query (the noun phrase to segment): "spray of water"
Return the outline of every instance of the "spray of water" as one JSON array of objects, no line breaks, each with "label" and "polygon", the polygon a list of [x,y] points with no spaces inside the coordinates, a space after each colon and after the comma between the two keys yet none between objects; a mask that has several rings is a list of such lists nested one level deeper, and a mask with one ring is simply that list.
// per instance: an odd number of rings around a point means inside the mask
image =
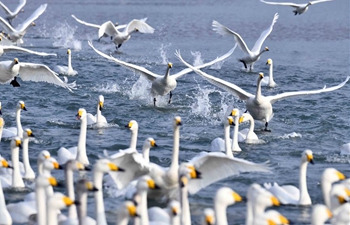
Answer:
[{"label": "spray of water", "polygon": [[194,61],[193,66],[198,66],[203,64],[203,60],[201,58],[201,52],[197,51],[193,52],[191,51],[192,56],[194,57]]},{"label": "spray of water", "polygon": [[68,24],[67,22],[62,22],[64,23],[58,23],[55,27],[54,25],[52,34],[53,33],[52,37],[54,37],[55,41],[53,42],[53,46],[55,47],[70,48],[76,50],[81,50],[81,43],[80,41],[75,39],[74,36],[75,30],[76,32],[77,27],[73,27]]},{"label": "spray of water", "polygon": [[162,43],[159,49],[160,52],[160,56],[162,60],[162,64],[165,65],[169,62],[168,61],[166,54],[167,54],[167,50],[171,45],[171,43],[167,44],[164,44]]}]

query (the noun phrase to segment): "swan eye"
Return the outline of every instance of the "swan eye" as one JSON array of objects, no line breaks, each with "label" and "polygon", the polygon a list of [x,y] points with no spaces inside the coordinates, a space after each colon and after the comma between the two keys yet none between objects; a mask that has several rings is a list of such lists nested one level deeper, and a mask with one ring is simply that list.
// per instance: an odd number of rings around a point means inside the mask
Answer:
[{"label": "swan eye", "polygon": [[236,192],[232,192],[232,195],[235,201],[238,202],[242,201],[242,197],[238,194]]},{"label": "swan eye", "polygon": [[62,199],[64,203],[68,206],[72,205],[73,203],[74,205],[74,201],[68,197],[66,196],[65,195]]},{"label": "swan eye", "polygon": [[277,206],[281,205],[280,204],[279,200],[274,196],[273,196],[269,199],[271,199],[272,205]]}]

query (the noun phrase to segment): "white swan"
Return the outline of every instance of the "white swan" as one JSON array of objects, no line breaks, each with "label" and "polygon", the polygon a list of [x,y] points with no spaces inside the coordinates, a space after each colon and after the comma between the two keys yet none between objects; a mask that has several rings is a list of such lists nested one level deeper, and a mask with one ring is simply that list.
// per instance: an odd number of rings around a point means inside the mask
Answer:
[{"label": "white swan", "polygon": [[312,209],[311,220],[311,225],[323,225],[326,221],[332,217],[332,214],[330,210],[325,205],[321,204],[315,204],[317,205],[313,205]]},{"label": "white swan", "polygon": [[19,3],[13,11],[9,10],[8,7],[1,2],[0,1],[0,6],[2,7],[6,14],[6,19],[8,20],[9,24],[11,24],[13,19],[15,19],[18,15],[19,13],[24,12],[23,7],[25,6],[26,2],[26,0],[20,0]]},{"label": "white swan", "polygon": [[343,144],[340,149],[340,155],[350,155],[350,143],[345,143],[347,144]]},{"label": "white swan", "polygon": [[[6,207],[5,199],[2,187],[2,183],[0,179],[0,224],[5,225],[10,225],[12,224],[12,220],[11,216],[8,211]],[[0,168],[9,168],[9,164],[8,163],[4,158],[0,156]]]},{"label": "white swan", "polygon": [[[165,75],[159,75],[152,72],[143,67],[128,63],[107,55],[98,50],[89,42],[89,44],[93,49],[97,53],[103,57],[113,61],[118,64],[124,67],[142,75],[147,79],[152,82],[151,92],[154,102],[154,106],[156,102],[156,98],[158,95],[162,96],[170,93],[169,104],[171,101],[172,95],[172,91],[176,88],[177,84],[177,79],[192,71],[189,68],[182,70],[176,74],[170,75],[170,68],[172,68],[172,64],[168,62],[168,67]],[[209,66],[215,63],[223,60],[230,56],[234,51],[236,46],[229,51],[229,52],[222,56],[210,62],[201,65],[195,68],[201,68]]]},{"label": "white swan", "polygon": [[269,210],[267,211],[262,213],[262,215],[261,215],[255,219],[253,225],[268,225],[275,224],[273,225],[281,224],[286,225],[290,224],[290,221],[276,210]]},{"label": "white swan", "polygon": [[244,129],[239,132],[238,141],[241,142],[245,142],[250,144],[254,144],[263,142],[263,140],[259,139],[255,132],[254,131],[254,120],[252,116],[248,113],[243,113],[239,119],[239,124],[243,123],[244,122],[249,121],[250,127],[249,125],[249,130],[248,128]]},{"label": "white swan", "polygon": [[68,62],[67,66],[64,66],[58,65],[55,67],[55,71],[57,71],[57,73],[70,76],[74,76],[78,74],[78,72],[77,71],[73,69],[71,61],[71,51],[69,48],[67,51],[68,58]]},{"label": "white swan", "polygon": [[330,210],[334,213],[332,214],[337,215],[339,211],[338,211],[342,205],[350,200],[350,189],[347,188],[345,184],[341,183],[336,183],[335,185],[334,183],[329,194],[330,196]]},{"label": "white swan", "polygon": [[231,116],[234,117],[234,126],[232,135],[231,150],[234,151],[241,151],[241,149],[238,143],[239,129],[239,120],[240,114],[239,109],[235,108],[231,111]]},{"label": "white swan", "polygon": [[344,174],[334,168],[326,168],[323,172],[321,176],[321,185],[323,197],[324,202],[326,206],[330,209],[331,209],[331,202],[330,193],[332,186],[333,183],[338,181],[343,180],[346,178]]},{"label": "white swan", "polygon": [[[1,41],[2,41],[2,37],[0,36],[0,55],[1,57],[4,53],[13,52],[24,52],[37,55],[44,56],[57,56],[57,54],[53,53],[49,53],[33,51],[28,49],[16,46],[8,45],[3,45]],[[1,1],[0,3],[1,5]]]},{"label": "white swan", "polygon": [[210,151],[216,152],[215,151],[221,152],[225,152],[227,148],[228,149],[231,151],[231,147],[230,130],[230,126],[233,125],[234,125],[234,120],[232,116],[228,116],[224,121],[224,139],[223,139],[219,137],[215,138],[211,143],[210,147]]},{"label": "white swan", "polygon": [[59,192],[55,192],[53,195],[48,198],[47,205],[47,225],[58,225],[58,214],[59,210],[61,210],[74,204],[75,204],[74,200],[63,194]]},{"label": "white swan", "polygon": [[183,60],[179,51],[177,51],[176,55],[183,63],[209,82],[218,87],[236,96],[240,99],[247,102],[245,105],[247,110],[252,116],[255,120],[259,120],[265,122],[265,130],[267,130],[268,122],[272,119],[273,115],[273,109],[272,104],[280,100],[291,97],[305,95],[316,94],[333,91],[338,89],[344,86],[350,78],[350,76],[346,77],[345,81],[335,86],[327,88],[325,87],[322,89],[307,91],[303,91],[285,92],[280,94],[269,96],[263,96],[261,93],[261,80],[264,78],[263,73],[259,73],[259,76],[257,82],[257,86],[256,95],[251,94],[245,91],[236,85],[232,83],[223,80],[210,75],[192,66]]},{"label": "white swan", "polygon": [[99,38],[103,37],[106,33],[108,36],[112,36],[112,40],[115,45],[116,45],[116,49],[119,49],[123,43],[124,43],[130,39],[132,33],[136,32],[145,33],[153,33],[154,29],[145,22],[147,18],[141,20],[135,19],[129,22],[123,31],[119,31],[111,21],[108,21],[102,24],[99,29],[98,34]]},{"label": "white swan", "polygon": [[128,224],[130,217],[138,217],[137,210],[135,203],[132,201],[125,201],[122,205],[122,206],[117,209],[117,214],[116,225],[128,225]]},{"label": "white swan", "polygon": [[96,224],[101,225],[107,225],[107,223],[105,213],[103,197],[103,178],[104,174],[110,171],[124,171],[124,169],[119,167],[113,163],[106,159],[100,159],[95,162],[93,169],[93,181],[94,185],[98,190],[94,193],[95,201],[95,212]]},{"label": "white swan", "polygon": [[18,76],[24,81],[45,82],[50,83],[66,88],[70,91],[75,87],[75,82],[71,83],[67,83],[59,78],[55,72],[51,70],[48,66],[41,64],[29,63],[25,63],[19,62],[18,58],[16,58],[12,61],[0,61],[0,83],[3,84],[11,82],[10,84],[15,87],[19,87],[20,85],[16,80]]},{"label": "white swan", "polygon": [[259,0],[262,2],[267,4],[276,5],[280,5],[293,7],[294,9],[293,11],[295,15],[301,14],[306,12],[307,11],[309,6],[314,4],[324,2],[331,1],[333,0],[323,0],[309,1],[308,3],[300,4],[293,3],[287,2],[270,2],[262,0]]},{"label": "white swan", "polygon": [[59,165],[60,164],[65,164],[68,160],[72,160],[75,159],[85,165],[89,165],[89,160],[86,153],[86,142],[87,124],[87,120],[86,111],[84,108],[80,108],[76,116],[80,121],[80,132],[78,141],[78,145],[70,148],[61,147],[57,152]]},{"label": "white swan", "polygon": [[274,80],[273,77],[273,63],[272,59],[268,59],[266,63],[268,66],[269,64],[269,74],[268,78],[266,75],[263,79],[261,83],[262,86],[267,86],[272,88],[276,86],[277,85]]},{"label": "white swan", "polygon": [[96,224],[96,221],[90,217],[87,216],[87,198],[88,192],[95,192],[99,190],[93,185],[93,183],[85,179],[80,179],[76,184],[75,189],[77,197],[76,198],[79,203],[80,201],[80,204],[76,205],[79,224],[80,225],[91,225]]},{"label": "white swan", "polygon": [[203,212],[202,225],[215,225],[216,223],[215,215],[215,211],[211,208],[205,208]]},{"label": "white swan", "polygon": [[338,214],[334,217],[334,223],[332,220],[332,224],[339,225],[349,225],[350,223],[350,203],[345,203],[341,208],[341,209]]},{"label": "white swan", "polygon": [[97,127],[103,127],[107,125],[108,124],[106,119],[102,114],[101,112],[104,107],[104,97],[103,95],[99,95],[99,98],[97,104],[97,110],[96,115],[92,115],[91,113],[87,113],[87,125],[91,125],[96,124]]},{"label": "white swan", "polygon": [[245,54],[245,56],[242,58],[238,60],[243,63],[245,68],[248,69],[247,65],[251,65],[250,66],[249,70],[252,71],[253,69],[253,64],[260,58],[261,54],[265,52],[265,51],[269,51],[268,47],[266,47],[262,50],[260,51],[261,47],[265,40],[272,31],[274,25],[279,17],[277,13],[276,13],[269,28],[262,32],[261,36],[259,38],[256,42],[252,50],[249,50],[246,44],[242,38],[239,34],[222,25],[216,21],[215,20],[212,22],[213,30],[217,32],[218,34],[223,35],[233,35],[235,40],[240,48]]},{"label": "white swan", "polygon": [[32,129],[26,129],[24,133],[23,132],[22,150],[22,159],[24,167],[24,173],[22,177],[22,178],[31,180],[35,179],[35,173],[32,168],[30,164],[29,157],[28,147],[29,143],[29,139],[30,137],[34,137],[34,135],[31,130]]},{"label": "white swan", "polygon": [[308,150],[304,150],[301,156],[301,159],[299,171],[299,189],[294,186],[290,185],[286,185],[280,186],[276,183],[272,185],[268,183],[264,183],[265,188],[278,198],[280,202],[284,204],[303,205],[311,205],[312,203],[307,187],[307,177],[306,179],[307,171],[307,167],[308,163],[313,164],[313,151],[306,149]]},{"label": "white swan", "polygon": [[16,127],[4,128],[3,130],[2,137],[5,138],[11,138],[17,136],[21,138],[23,138],[23,129],[21,123],[21,112],[22,110],[27,111],[26,107],[24,102],[20,100],[17,104],[16,107]]},{"label": "white swan", "polygon": [[223,188],[218,189],[215,195],[214,200],[214,207],[216,222],[217,225],[228,225],[226,210],[228,206],[234,204],[234,203],[242,201],[242,197],[231,189],[232,188],[225,187],[221,187]]},{"label": "white swan", "polygon": [[10,36],[11,41],[13,42],[20,43],[20,44],[24,42],[23,41],[22,39],[26,32],[28,28],[35,25],[34,21],[46,10],[47,4],[43,4],[37,9],[33,12],[29,18],[15,28],[12,27],[6,20],[1,17],[0,18],[0,24]]}]

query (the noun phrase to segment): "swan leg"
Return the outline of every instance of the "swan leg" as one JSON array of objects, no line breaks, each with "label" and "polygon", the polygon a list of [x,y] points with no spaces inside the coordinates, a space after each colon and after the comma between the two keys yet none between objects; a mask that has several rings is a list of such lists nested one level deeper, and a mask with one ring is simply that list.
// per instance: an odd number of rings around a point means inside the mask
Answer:
[{"label": "swan leg", "polygon": [[245,62],[245,60],[244,62],[241,58],[239,61],[243,63],[245,68],[246,70],[247,68],[247,64]]},{"label": "swan leg", "polygon": [[264,131],[271,132],[271,130],[267,128],[268,126],[268,122],[265,123],[265,127]]},{"label": "swan leg", "polygon": [[169,105],[171,102],[172,96],[172,92],[170,90],[170,97],[168,103]]},{"label": "swan leg", "polygon": [[296,15],[299,13],[295,10],[293,11],[295,16]]},{"label": "swan leg", "polygon": [[16,81],[17,77],[14,77],[14,81],[13,79],[10,83],[13,87],[20,87],[20,85],[17,81],[17,79]]},{"label": "swan leg", "polygon": [[250,64],[249,72],[252,72],[253,70],[253,64],[254,63]]},{"label": "swan leg", "polygon": [[156,98],[153,99],[154,105],[155,107],[156,105]]}]

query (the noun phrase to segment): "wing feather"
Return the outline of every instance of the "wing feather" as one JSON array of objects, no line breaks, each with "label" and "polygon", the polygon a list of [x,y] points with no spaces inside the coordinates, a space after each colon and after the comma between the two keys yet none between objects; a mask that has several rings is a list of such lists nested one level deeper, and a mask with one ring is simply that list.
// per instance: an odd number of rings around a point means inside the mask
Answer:
[{"label": "wing feather", "polygon": [[33,22],[46,10],[47,6],[47,4],[43,4],[37,8],[31,15],[30,17],[26,19],[23,23],[19,24],[16,29],[21,32],[27,29],[32,23]]},{"label": "wing feather", "polygon": [[26,0],[20,0],[19,6],[18,4],[17,7],[14,9],[13,14],[15,14],[15,15],[19,13],[21,9],[25,6],[26,2]]},{"label": "wing feather", "polygon": [[99,38],[100,38],[105,34],[110,35],[108,36],[113,36],[117,34],[119,32],[115,27],[115,25],[110,21],[108,21],[104,23],[100,26],[98,33]]},{"label": "wing feather", "polygon": [[11,15],[12,15],[12,11],[8,9],[8,7],[0,1],[0,5],[4,10],[6,14]]},{"label": "wing feather", "polygon": [[13,28],[4,18],[0,17],[0,25],[4,28],[7,33],[12,33],[19,32]]},{"label": "wing feather", "polygon": [[153,28],[146,23],[147,18],[143,18],[145,19],[137,20],[139,19],[134,19],[128,23],[127,28],[126,26],[126,31],[129,33],[135,29],[136,28],[137,28],[139,32],[144,33],[154,33],[154,28]]},{"label": "wing feather", "polygon": [[90,23],[83,21],[79,19],[74,15],[72,14],[71,16],[79,23],[83,24],[84,25],[96,28],[98,28],[99,30],[100,26],[100,25]]},{"label": "wing feather", "polygon": [[3,48],[4,53],[15,51],[20,51],[29,53],[38,55],[43,56],[57,56],[57,54],[53,53],[38,52],[34,51],[24,48],[16,46],[2,45],[1,44],[0,48]]},{"label": "wing feather", "polygon": [[295,7],[301,7],[307,4],[299,4],[288,2],[270,2],[262,0],[259,0],[262,2],[267,4],[276,5],[281,5]]}]

